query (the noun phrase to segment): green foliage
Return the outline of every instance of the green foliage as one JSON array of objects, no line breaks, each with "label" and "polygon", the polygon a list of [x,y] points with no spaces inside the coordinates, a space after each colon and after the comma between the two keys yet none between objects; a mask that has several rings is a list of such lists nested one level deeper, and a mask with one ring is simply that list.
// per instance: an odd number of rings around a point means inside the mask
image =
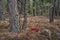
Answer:
[{"label": "green foliage", "polygon": [[[52,3],[48,2],[51,0],[43,0],[43,7],[44,5],[43,10],[45,11],[49,9],[50,5],[52,5],[53,7],[54,3],[54,0],[52,0]],[[28,0],[28,12],[29,14],[33,14],[33,8],[34,10],[33,4],[33,0]],[[42,0],[37,0],[37,15],[40,15],[41,10],[41,6],[40,8],[41,4],[40,4]],[[8,0],[2,0],[2,5],[5,10],[8,10],[7,1]],[[58,12],[60,13],[60,11]],[[59,15],[60,15],[60,14],[59,14]]]},{"label": "green foliage", "polygon": [[29,13],[32,14],[33,10],[33,0],[30,0],[29,3]]},{"label": "green foliage", "polygon": [[4,9],[7,9],[7,0],[2,0],[2,5]]},{"label": "green foliage", "polygon": [[[43,0],[43,4],[44,8],[43,6],[44,12],[47,8],[48,10],[50,5],[49,0]],[[40,15],[41,9],[40,5],[42,4],[40,4],[42,0],[37,0],[37,15]],[[29,9],[29,13],[32,14],[33,12],[34,7],[33,6],[33,0],[30,0],[29,5],[30,6]]]}]

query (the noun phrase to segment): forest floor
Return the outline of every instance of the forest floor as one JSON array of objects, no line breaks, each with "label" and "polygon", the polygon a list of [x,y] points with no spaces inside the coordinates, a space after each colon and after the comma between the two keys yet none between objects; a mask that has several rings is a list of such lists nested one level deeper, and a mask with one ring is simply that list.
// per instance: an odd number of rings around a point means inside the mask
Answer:
[{"label": "forest floor", "polygon": [[[49,23],[49,18],[44,16],[37,16],[33,17],[31,16],[27,18],[27,28],[29,25],[33,26],[37,26],[39,28],[38,32],[32,30],[28,30],[30,29],[24,31],[24,32],[17,34],[15,34],[9,33],[7,27],[8,29],[9,23],[9,19],[7,19],[4,21],[0,21],[0,40],[58,40],[58,38],[56,36],[56,32],[55,32],[57,27],[60,26],[60,19],[59,18],[55,18],[53,23]],[[45,29],[48,28],[52,33],[51,37],[43,35],[39,32],[44,29]],[[21,22],[21,26],[23,24],[23,20],[25,19],[21,18],[20,20]],[[59,24],[59,25],[58,26],[58,24]],[[60,40],[60,39],[59,38],[59,40]]]}]

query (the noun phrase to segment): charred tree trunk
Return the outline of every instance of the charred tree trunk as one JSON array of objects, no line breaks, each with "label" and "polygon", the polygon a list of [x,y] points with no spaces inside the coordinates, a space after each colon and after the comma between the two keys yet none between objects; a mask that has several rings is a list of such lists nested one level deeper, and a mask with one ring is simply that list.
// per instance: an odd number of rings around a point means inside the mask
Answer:
[{"label": "charred tree trunk", "polygon": [[9,32],[16,33],[20,32],[19,31],[19,15],[17,11],[17,0],[7,0],[9,9],[10,19],[10,23]]}]

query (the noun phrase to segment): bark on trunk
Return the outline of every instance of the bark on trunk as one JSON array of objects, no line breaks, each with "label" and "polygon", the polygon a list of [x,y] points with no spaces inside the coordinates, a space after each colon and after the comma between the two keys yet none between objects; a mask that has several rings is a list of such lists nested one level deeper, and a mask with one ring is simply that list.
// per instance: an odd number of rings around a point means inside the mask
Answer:
[{"label": "bark on trunk", "polygon": [[59,0],[56,0],[55,7],[55,16],[59,16],[58,15],[59,11],[58,13],[59,5]]},{"label": "bark on trunk", "polygon": [[25,30],[27,26],[27,19],[28,7],[28,3],[27,5],[28,0],[24,0],[24,20],[23,24],[22,29]]},{"label": "bark on trunk", "polygon": [[37,12],[36,7],[36,0],[33,0],[33,7],[34,7],[33,11],[33,15],[36,16],[37,14],[36,10]]},{"label": "bark on trunk", "polygon": [[[55,8],[55,1],[53,6],[51,5],[50,6],[49,14],[50,18],[50,23],[54,22],[54,18]],[[52,0],[50,0],[50,3],[52,4]]]},{"label": "bark on trunk", "polygon": [[17,11],[17,0],[7,0],[9,9],[10,19],[10,23],[9,32],[16,33],[20,32],[19,31],[19,15]]},{"label": "bark on trunk", "polygon": [[43,15],[43,0],[41,0],[41,15]]},{"label": "bark on trunk", "polygon": [[0,20],[3,20],[4,19],[3,12],[2,1],[2,0],[0,2]]}]

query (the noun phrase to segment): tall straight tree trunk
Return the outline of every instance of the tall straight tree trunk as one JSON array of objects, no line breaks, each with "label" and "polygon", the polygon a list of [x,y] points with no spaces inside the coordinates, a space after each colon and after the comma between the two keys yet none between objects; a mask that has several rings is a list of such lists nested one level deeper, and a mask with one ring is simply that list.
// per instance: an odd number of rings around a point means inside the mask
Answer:
[{"label": "tall straight tree trunk", "polygon": [[2,0],[0,2],[0,20],[3,20],[4,16],[3,15],[3,9],[2,4]]},{"label": "tall straight tree trunk", "polygon": [[[19,16],[20,14],[19,18],[21,18],[21,15],[23,11],[22,9],[23,7],[21,6],[23,6],[22,2],[23,4],[22,0],[19,0],[17,1],[18,5]],[[22,28],[21,21],[19,21],[20,29],[20,33],[22,30]]]},{"label": "tall straight tree trunk", "polygon": [[22,14],[23,12],[23,11],[24,5],[23,7],[24,3],[23,5],[23,0],[21,0],[21,10],[20,10]]},{"label": "tall straight tree trunk", "polygon": [[24,9],[24,5],[23,7],[24,3],[23,5],[23,0],[18,0],[18,5],[19,13],[22,14]]},{"label": "tall straight tree trunk", "polygon": [[55,16],[59,16],[58,15],[59,11],[58,13],[59,5],[59,0],[56,0],[55,7]]},{"label": "tall straight tree trunk", "polygon": [[[55,13],[55,2],[54,2],[54,5],[53,6],[52,5],[50,5],[49,16],[50,16],[50,23],[54,22],[54,13]],[[52,0],[50,0],[50,2],[52,4]],[[54,0],[55,1],[55,0]]]},{"label": "tall straight tree trunk", "polygon": [[36,10],[37,12],[36,8],[37,10],[36,6],[37,8],[36,3],[37,0],[33,0],[33,7],[34,7],[33,11],[33,15],[36,16],[37,14],[37,13]]},{"label": "tall straight tree trunk", "polygon": [[3,10],[0,4],[0,20],[4,19],[3,18]]},{"label": "tall straight tree trunk", "polygon": [[41,15],[43,15],[43,0],[41,0]]},{"label": "tall straight tree trunk", "polygon": [[23,13],[24,13],[25,1],[26,0],[22,0],[22,9]]},{"label": "tall straight tree trunk", "polygon": [[20,32],[19,31],[19,15],[17,11],[17,0],[7,0],[9,9],[10,19],[10,23],[9,32],[16,33]]},{"label": "tall straight tree trunk", "polygon": [[17,0],[18,5],[17,3],[18,6],[18,10],[20,14],[21,12],[21,0]]},{"label": "tall straight tree trunk", "polygon": [[24,0],[24,20],[23,24],[22,29],[25,30],[27,25],[27,19],[28,7],[28,3],[27,5],[28,0]]},{"label": "tall straight tree trunk", "polygon": [[54,22],[54,7],[53,7],[51,8],[50,9],[49,13],[50,17],[50,23]]}]

